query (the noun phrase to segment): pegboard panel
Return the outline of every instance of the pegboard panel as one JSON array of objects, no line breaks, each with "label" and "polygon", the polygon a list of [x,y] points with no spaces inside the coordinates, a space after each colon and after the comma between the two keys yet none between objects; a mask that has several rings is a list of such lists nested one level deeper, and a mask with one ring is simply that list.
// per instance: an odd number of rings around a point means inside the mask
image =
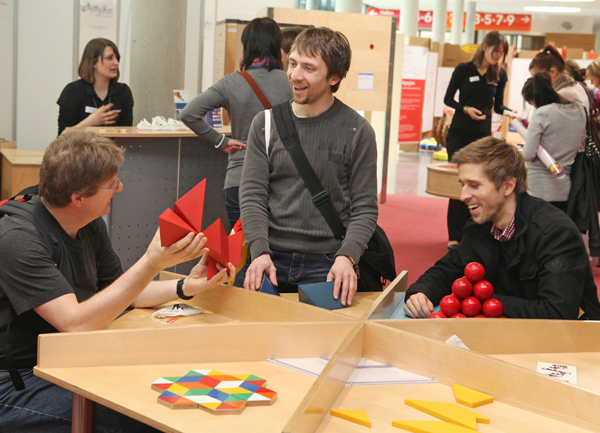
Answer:
[{"label": "pegboard panel", "polygon": [[177,195],[178,154],[179,138],[114,138],[117,144],[125,149],[125,159],[118,175],[123,184],[123,192],[115,194],[112,200],[109,222],[109,232],[113,246],[120,259],[124,270],[128,269],[144,254],[158,227],[158,217],[168,207],[172,208]]},{"label": "pegboard panel", "polygon": [[[203,142],[198,138],[181,138],[181,152],[180,175],[179,198],[205,178],[207,178],[202,230],[207,227],[220,217],[227,233],[231,230],[225,206],[223,202],[223,189],[227,166],[228,154],[216,149],[211,145]],[[187,274],[197,261],[179,264],[176,268],[178,273]]]}]

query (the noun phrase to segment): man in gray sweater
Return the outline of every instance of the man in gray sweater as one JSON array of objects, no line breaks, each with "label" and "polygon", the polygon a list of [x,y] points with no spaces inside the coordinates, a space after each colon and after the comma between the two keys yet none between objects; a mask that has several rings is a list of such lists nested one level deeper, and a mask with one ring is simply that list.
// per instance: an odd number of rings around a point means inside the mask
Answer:
[{"label": "man in gray sweater", "polygon": [[[342,34],[326,28],[314,28],[303,31],[294,42],[289,59],[288,79],[292,87],[293,99],[291,103],[294,123],[303,149],[317,176],[327,191],[347,230],[344,240],[335,239],[331,229],[315,205],[288,152],[281,141],[270,111],[259,113],[253,121],[248,139],[246,159],[241,180],[240,195],[241,218],[251,260],[245,276],[244,288],[258,291],[264,273],[268,274],[271,282],[281,292],[297,291],[297,284],[334,281],[333,298],[341,297],[341,304],[350,306],[357,287],[356,267],[375,228],[378,212],[376,193],[376,142],[374,130],[363,117],[333,96],[350,67],[351,51],[347,38]],[[265,120],[270,123],[269,134],[265,134]],[[265,135],[271,137],[265,144]]]}]

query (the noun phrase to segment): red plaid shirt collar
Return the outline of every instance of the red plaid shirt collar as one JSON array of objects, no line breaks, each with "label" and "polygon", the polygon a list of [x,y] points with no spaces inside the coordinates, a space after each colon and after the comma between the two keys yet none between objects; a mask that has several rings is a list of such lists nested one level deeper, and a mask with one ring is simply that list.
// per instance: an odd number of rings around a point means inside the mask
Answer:
[{"label": "red plaid shirt collar", "polygon": [[509,224],[503,232],[494,224],[492,224],[490,233],[496,240],[501,241],[507,241],[511,239],[514,235],[515,231],[515,219],[514,215]]}]

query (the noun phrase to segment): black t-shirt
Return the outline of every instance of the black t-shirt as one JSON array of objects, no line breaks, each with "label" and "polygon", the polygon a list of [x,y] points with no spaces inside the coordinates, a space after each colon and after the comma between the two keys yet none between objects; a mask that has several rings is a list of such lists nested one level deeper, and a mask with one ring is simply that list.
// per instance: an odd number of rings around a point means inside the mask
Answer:
[{"label": "black t-shirt", "polygon": [[[506,71],[500,67],[499,81],[495,83],[488,83],[485,76],[480,75],[473,61],[459,64],[454,70],[443,102],[456,110],[451,125],[451,129],[466,129],[483,133],[487,135],[491,133],[492,106],[497,114],[501,114],[508,108],[504,106],[504,96],[505,86],[508,79]],[[476,108],[486,115],[486,119],[478,121],[474,120],[462,111],[465,106]],[[459,102],[454,101],[454,97],[458,89],[459,93]]]},{"label": "black t-shirt", "polygon": [[37,338],[39,334],[58,332],[55,328],[38,315],[33,308],[66,294],[74,292],[79,302],[84,301],[116,280],[123,272],[119,259],[112,247],[104,221],[100,217],[79,230],[76,239],[70,237],[36,197],[35,205],[40,206],[54,228],[58,239],[59,263],[54,263],[43,239],[33,224],[23,218],[15,216],[4,216],[0,220],[0,369],[6,369],[4,355],[6,330],[10,314],[9,306],[13,307],[18,317],[12,322],[10,332],[13,349],[13,359],[17,368],[28,368],[37,364]]},{"label": "black t-shirt", "polygon": [[59,106],[58,129],[59,136],[65,128],[75,126],[90,115],[96,109],[102,106],[110,103],[114,104],[113,110],[117,110],[119,115],[116,124],[110,126],[132,126],[133,120],[133,107],[134,103],[132,93],[129,87],[123,83],[118,83],[110,84],[106,98],[102,101],[97,95],[92,85],[81,79],[68,84],[63,90],[57,102]]}]

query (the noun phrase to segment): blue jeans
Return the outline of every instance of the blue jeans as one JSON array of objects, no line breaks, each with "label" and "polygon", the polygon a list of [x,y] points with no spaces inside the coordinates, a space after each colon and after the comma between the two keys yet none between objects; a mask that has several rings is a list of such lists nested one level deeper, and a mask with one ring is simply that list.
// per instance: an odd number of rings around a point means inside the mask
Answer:
[{"label": "blue jeans", "polygon": [[[20,391],[15,390],[9,375],[0,370],[0,431],[4,433],[13,432],[20,432],[67,433],[71,432],[72,416],[72,393],[67,390],[42,379],[34,375],[31,369],[23,369],[19,371],[25,384],[25,389]],[[147,425],[100,405],[96,405],[96,433],[157,432],[159,431]]]},{"label": "blue jeans", "polygon": [[231,226],[230,229],[232,229],[240,217],[239,198],[239,187],[233,187],[231,188],[224,189],[224,197],[223,195],[224,202],[227,212],[229,221]]},{"label": "blue jeans", "polygon": [[[327,281],[327,276],[335,260],[336,253],[318,254],[310,254],[295,252],[284,252],[271,250],[273,263],[277,271],[277,281],[278,285],[277,290],[281,293],[289,293],[298,291],[298,285],[322,282]],[[247,268],[249,265],[249,260],[244,267],[237,275],[234,285],[242,288]]]}]

